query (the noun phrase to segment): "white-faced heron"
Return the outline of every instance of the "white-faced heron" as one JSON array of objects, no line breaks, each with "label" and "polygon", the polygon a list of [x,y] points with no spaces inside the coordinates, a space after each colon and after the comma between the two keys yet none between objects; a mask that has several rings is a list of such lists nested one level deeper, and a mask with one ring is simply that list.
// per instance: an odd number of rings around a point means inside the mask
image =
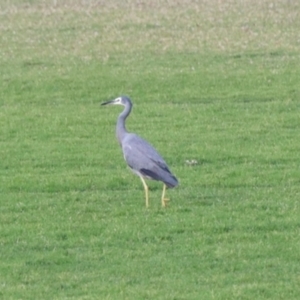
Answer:
[{"label": "white-faced heron", "polygon": [[125,106],[124,110],[119,116],[117,121],[116,132],[117,138],[122,149],[125,160],[134,173],[138,175],[141,179],[145,190],[146,206],[147,208],[149,204],[148,197],[148,187],[144,179],[150,179],[164,182],[161,201],[163,207],[166,206],[166,202],[170,199],[165,198],[166,187],[172,188],[178,185],[178,181],[172,173],[164,160],[158,152],[146,141],[134,133],[130,133],[126,130],[125,121],[132,109],[132,103],[130,99],[124,95],[113,100],[102,103],[101,105],[121,105]]}]

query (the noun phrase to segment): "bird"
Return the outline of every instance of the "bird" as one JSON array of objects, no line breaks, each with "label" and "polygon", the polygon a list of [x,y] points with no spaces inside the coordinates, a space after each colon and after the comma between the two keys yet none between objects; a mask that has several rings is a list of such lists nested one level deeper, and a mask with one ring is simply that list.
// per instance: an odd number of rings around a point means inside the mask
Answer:
[{"label": "bird", "polygon": [[116,135],[123,152],[124,159],[131,170],[140,177],[144,188],[145,194],[146,207],[149,208],[149,189],[145,179],[149,179],[163,182],[163,189],[161,199],[162,206],[165,207],[170,199],[165,198],[166,188],[173,188],[177,186],[178,182],[177,178],[173,175],[164,159],[152,145],[136,134],[128,132],[125,125],[126,118],[128,117],[131,112],[133,105],[129,97],[125,96],[121,96],[112,100],[101,103],[101,105],[121,105],[125,107],[118,118],[116,128]]}]

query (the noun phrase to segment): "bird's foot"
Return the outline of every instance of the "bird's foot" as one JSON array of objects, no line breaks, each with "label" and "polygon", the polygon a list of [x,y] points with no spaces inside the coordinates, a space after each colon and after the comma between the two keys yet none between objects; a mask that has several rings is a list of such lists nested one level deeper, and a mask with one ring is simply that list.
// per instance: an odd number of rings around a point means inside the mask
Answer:
[{"label": "bird's foot", "polygon": [[165,207],[169,204],[167,203],[171,200],[168,198],[163,198],[162,201],[162,206]]}]

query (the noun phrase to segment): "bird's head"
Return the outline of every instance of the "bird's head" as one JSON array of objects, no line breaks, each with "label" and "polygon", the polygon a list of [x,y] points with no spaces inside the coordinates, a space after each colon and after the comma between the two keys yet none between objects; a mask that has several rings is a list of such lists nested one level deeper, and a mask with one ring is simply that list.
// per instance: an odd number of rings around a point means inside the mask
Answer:
[{"label": "bird's head", "polygon": [[129,97],[125,96],[120,96],[113,100],[108,101],[100,104],[103,105],[121,105],[126,106],[127,104],[131,104],[132,106],[131,99],[130,101]]}]

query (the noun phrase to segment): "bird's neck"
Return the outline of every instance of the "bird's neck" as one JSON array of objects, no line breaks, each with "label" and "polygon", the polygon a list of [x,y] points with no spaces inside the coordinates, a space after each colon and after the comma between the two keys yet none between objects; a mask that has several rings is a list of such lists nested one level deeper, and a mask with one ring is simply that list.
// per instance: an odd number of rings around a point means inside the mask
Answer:
[{"label": "bird's neck", "polygon": [[119,116],[118,119],[117,123],[117,127],[116,131],[118,142],[119,140],[120,146],[122,143],[122,141],[125,136],[128,132],[125,125],[125,121],[129,114],[130,114],[131,108],[130,106],[127,106]]},{"label": "bird's neck", "polygon": [[122,141],[125,136],[127,132],[127,130],[125,124],[125,119],[124,119],[120,117],[119,118],[117,122],[117,128],[116,132],[117,138],[120,144],[122,144]]}]

